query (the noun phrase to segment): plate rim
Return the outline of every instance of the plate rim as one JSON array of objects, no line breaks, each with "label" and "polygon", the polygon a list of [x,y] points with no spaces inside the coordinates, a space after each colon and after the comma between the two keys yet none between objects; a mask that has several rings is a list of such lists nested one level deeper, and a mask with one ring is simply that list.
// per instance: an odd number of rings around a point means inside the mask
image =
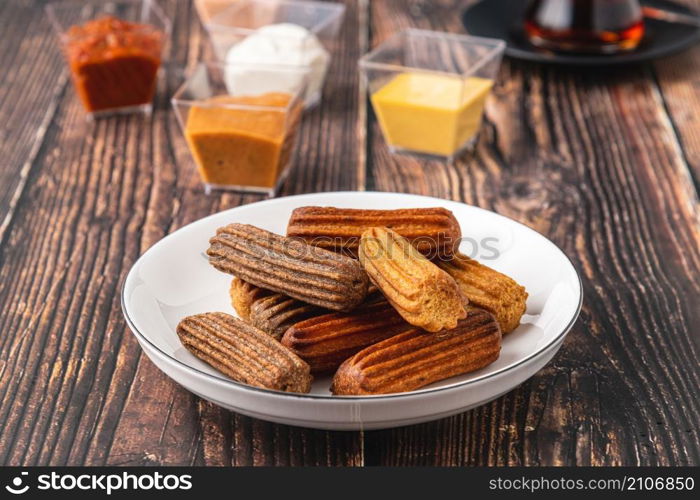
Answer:
[{"label": "plate rim", "polygon": [[[503,375],[542,355],[562,342],[579,317],[583,301],[583,286],[580,274],[567,254],[553,242],[541,233],[511,218],[486,209],[458,201],[443,199],[432,196],[408,193],[373,191],[329,191],[314,193],[306,193],[262,200],[219,211],[191,222],[166,235],[143,252],[132,265],[122,280],[120,288],[120,302],[124,318],[132,333],[139,341],[144,341],[167,361],[181,366],[184,370],[194,372],[194,374],[226,387],[273,396],[331,402],[350,401],[375,401],[389,399],[410,399],[436,393],[459,389]],[[128,312],[126,301],[126,285],[139,263],[148,253],[175,234],[193,225],[230,211],[263,203],[270,203],[285,200],[319,196],[317,195],[351,195],[355,196],[376,195],[399,197],[404,196],[420,197],[441,202],[457,203],[481,211],[504,218],[538,235],[557,250],[566,260],[574,272],[578,285],[578,302],[574,313],[565,327],[550,341],[526,357],[511,365],[502,368],[492,373],[485,374],[473,379],[454,383],[447,386],[396,393],[369,395],[337,395],[293,393],[253,386],[230,379],[216,376],[189,365],[165,352],[136,327]]]}]

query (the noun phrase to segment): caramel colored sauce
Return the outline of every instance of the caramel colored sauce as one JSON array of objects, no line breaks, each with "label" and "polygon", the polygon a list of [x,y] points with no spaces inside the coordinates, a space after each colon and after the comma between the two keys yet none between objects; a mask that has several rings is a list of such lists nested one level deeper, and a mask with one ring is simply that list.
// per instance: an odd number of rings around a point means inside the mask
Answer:
[{"label": "caramel colored sauce", "polygon": [[217,96],[204,101],[203,105],[195,105],[190,109],[185,126],[185,136],[204,182],[216,186],[239,186],[274,187],[282,171],[289,161],[301,108],[301,104],[289,106],[292,96],[285,93],[268,93],[258,96]]}]

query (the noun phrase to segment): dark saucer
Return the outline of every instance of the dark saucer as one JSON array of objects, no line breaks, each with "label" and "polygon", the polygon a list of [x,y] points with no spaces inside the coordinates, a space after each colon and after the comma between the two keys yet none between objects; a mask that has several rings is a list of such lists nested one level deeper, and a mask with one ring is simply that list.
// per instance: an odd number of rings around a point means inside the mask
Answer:
[{"label": "dark saucer", "polygon": [[[552,52],[535,47],[526,40],[521,25],[527,2],[523,0],[482,0],[466,9],[462,15],[462,22],[469,34],[479,36],[503,39],[507,44],[505,54],[511,58],[550,64],[590,66],[604,66],[637,63],[663,57],[680,51],[700,41],[700,28],[686,25],[645,18],[646,33],[643,40],[634,51],[610,55],[573,54]],[[695,14],[692,10],[668,0],[640,0],[642,5],[685,14]]]}]

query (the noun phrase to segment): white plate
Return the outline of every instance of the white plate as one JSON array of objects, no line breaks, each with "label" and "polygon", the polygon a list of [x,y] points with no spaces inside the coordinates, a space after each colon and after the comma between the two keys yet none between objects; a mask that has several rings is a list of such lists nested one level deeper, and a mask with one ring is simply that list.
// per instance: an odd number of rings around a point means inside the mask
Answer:
[{"label": "white plate", "polygon": [[[125,317],[145,353],[163,372],[192,392],[221,406],[246,415],[275,422],[315,428],[345,430],[386,428],[423,422],[463,412],[497,398],[523,382],[544,366],[556,353],[579,313],[582,297],[580,278],[571,263],[558,247],[537,232],[510,219],[488,211],[456,202],[408,194],[369,192],[339,192],[302,195],[268,200],[227,210],[195,222],[162,239],[139,258],[128,274],[122,290],[122,304]],[[496,362],[479,371],[442,381],[409,393],[372,396],[332,396],[329,391],[330,378],[316,380],[309,395],[292,394],[256,388],[230,380],[196,358],[182,347],[175,332],[176,325],[184,316],[209,311],[224,311],[234,314],[227,295],[231,277],[210,267],[205,255],[209,240],[218,227],[234,222],[248,223],[284,235],[288,218],[294,208],[309,205],[378,209],[442,206],[452,211],[460,222],[465,239],[461,246],[462,251],[509,275],[526,287],[529,294],[526,314],[520,327],[504,337],[501,355]]]}]

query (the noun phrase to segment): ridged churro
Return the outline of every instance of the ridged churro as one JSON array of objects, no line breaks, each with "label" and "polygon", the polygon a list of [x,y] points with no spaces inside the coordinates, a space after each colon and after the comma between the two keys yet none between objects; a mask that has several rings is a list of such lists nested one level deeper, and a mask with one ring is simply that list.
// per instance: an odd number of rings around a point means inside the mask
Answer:
[{"label": "ridged churro", "polygon": [[182,343],[192,354],[234,380],[255,386],[283,391],[305,393],[309,392],[312,379],[308,365],[294,354],[271,337],[241,320],[225,313],[213,312],[185,317],[177,326],[177,333]]},{"label": "ridged churro", "polygon": [[428,332],[412,327],[385,340],[365,348],[343,363],[333,377],[332,392],[339,395],[363,395],[393,393],[412,391],[437,381],[483,368],[498,358],[501,346],[501,333],[498,324],[489,312],[475,308],[470,308],[468,316],[459,322],[455,328],[435,333]]},{"label": "ridged churro", "polygon": [[331,313],[313,317],[295,324],[288,329],[282,338],[282,344],[288,347],[311,367],[312,373],[324,373],[334,370],[346,359],[367,346],[388,338],[404,330],[409,326],[387,301],[382,299],[371,303],[364,304],[352,312],[344,313]]},{"label": "ridged churro", "polygon": [[233,278],[229,291],[232,305],[234,309],[243,320],[248,320],[252,306],[254,302],[273,293],[271,291],[258,287],[238,278]]},{"label": "ridged churro", "polygon": [[362,233],[370,227],[388,227],[407,239],[422,253],[430,258],[451,255],[459,244],[461,237],[460,226],[451,211],[440,207],[389,210],[348,209],[342,208],[309,206],[295,209],[290,218],[287,230],[287,236],[302,238],[309,243],[323,248],[356,256],[359,246]]},{"label": "ridged churro", "polygon": [[252,325],[269,334],[276,339],[279,340],[288,328],[297,323],[311,317],[325,314],[329,310],[312,305],[303,302],[284,295],[275,293],[256,301],[252,306],[249,321]]},{"label": "ridged churro", "polygon": [[526,309],[526,303],[528,295],[524,287],[511,278],[462,254],[456,254],[450,261],[436,260],[435,263],[455,280],[463,293],[469,299],[471,304],[491,312],[500,324],[503,334],[509,333],[519,326],[520,320]]},{"label": "ridged churro", "polygon": [[371,280],[406,321],[411,324],[432,332],[455,327],[458,321],[466,316],[466,306],[468,302],[453,279],[417,251],[407,240],[388,228],[371,228],[363,233],[359,250],[359,259]]},{"label": "ridged churro", "polygon": [[234,223],[218,229],[216,234],[210,241],[210,246],[207,252],[211,264],[219,270],[236,276],[254,285],[283,294],[324,308],[343,311],[351,310],[362,302],[367,295],[368,281],[366,274],[356,260],[333,252],[311,246],[299,240],[284,237],[250,225]]}]

